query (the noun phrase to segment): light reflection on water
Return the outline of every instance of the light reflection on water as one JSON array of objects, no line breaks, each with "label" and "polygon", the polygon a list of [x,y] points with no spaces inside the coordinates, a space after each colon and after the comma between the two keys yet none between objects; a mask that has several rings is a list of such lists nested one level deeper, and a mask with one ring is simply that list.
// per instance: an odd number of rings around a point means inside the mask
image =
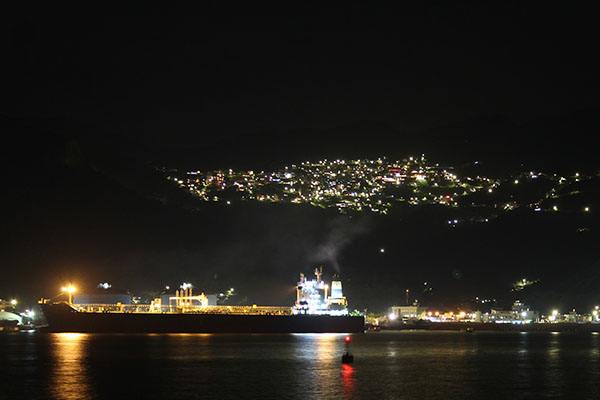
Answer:
[{"label": "light reflection on water", "polygon": [[51,336],[51,342],[54,358],[53,367],[50,373],[50,384],[49,388],[53,398],[56,399],[72,400],[92,398],[88,378],[89,380],[85,359],[86,351],[85,347],[89,338],[87,334],[75,333],[60,333]]},{"label": "light reflection on water", "polygon": [[560,342],[561,336],[560,332],[552,332],[547,343],[546,350],[546,365],[545,385],[554,392],[558,392],[563,386],[563,370],[561,367],[560,350]]},{"label": "light reflection on water", "polygon": [[350,365],[340,363],[345,347],[344,334],[322,335],[140,335],[28,334],[0,335],[0,384],[7,389],[0,399],[96,399],[131,398],[154,399],[177,398],[230,399],[250,398],[279,399],[339,399],[362,398],[391,399],[430,399],[499,398],[522,399],[545,398],[600,398],[600,335],[530,333],[386,332],[352,336],[351,349],[356,361]]},{"label": "light reflection on water", "polygon": [[292,354],[296,360],[292,368],[296,368],[298,372],[295,376],[296,381],[295,385],[301,393],[306,393],[309,397],[320,398],[337,398],[343,390],[345,391],[344,381],[339,380],[340,373],[341,353],[344,349],[345,344],[344,339],[346,335],[342,334],[297,334],[293,335],[296,342]]},{"label": "light reflection on water", "polygon": [[356,379],[354,375],[355,369],[352,365],[346,364],[342,364],[341,374],[342,378],[342,388],[344,397],[349,399],[353,398]]}]

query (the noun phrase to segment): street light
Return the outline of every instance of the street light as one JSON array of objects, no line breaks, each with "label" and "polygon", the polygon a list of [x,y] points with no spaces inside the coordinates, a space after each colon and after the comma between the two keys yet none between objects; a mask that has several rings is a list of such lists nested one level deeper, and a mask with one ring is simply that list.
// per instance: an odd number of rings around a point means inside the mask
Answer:
[{"label": "street light", "polygon": [[72,302],[72,296],[76,289],[73,285],[69,284],[68,286],[64,287],[62,287],[61,291],[63,292],[67,292],[68,294],[69,304],[73,303]]},{"label": "street light", "polygon": [[17,300],[16,299],[12,299],[11,302],[11,304],[13,307],[17,304]]}]

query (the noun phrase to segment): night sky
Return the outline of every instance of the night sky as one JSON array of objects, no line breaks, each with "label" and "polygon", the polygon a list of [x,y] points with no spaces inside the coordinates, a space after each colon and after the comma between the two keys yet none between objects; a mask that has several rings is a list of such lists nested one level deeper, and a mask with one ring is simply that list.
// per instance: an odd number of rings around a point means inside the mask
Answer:
[{"label": "night sky", "polygon": [[297,274],[323,264],[330,273],[338,266],[352,307],[382,309],[402,301],[406,287],[418,294],[425,280],[435,286],[435,297],[422,300],[452,306],[478,294],[510,302],[509,283],[526,275],[541,281],[528,300],[540,307],[587,307],[600,300],[594,289],[600,283],[597,218],[585,222],[592,230],[585,236],[572,234],[581,221],[567,215],[549,218],[518,213],[488,225],[448,232],[436,225],[437,210],[403,211],[389,217],[367,215],[343,216],[333,211],[300,206],[246,204],[233,208],[197,202],[159,177],[154,167],[209,170],[219,168],[268,169],[319,158],[401,158],[422,154],[451,166],[481,160],[485,173],[503,174],[524,167],[572,174],[575,170],[597,172],[598,69],[594,11],[579,5],[524,4],[520,2],[439,6],[414,4],[398,8],[358,3],[242,5],[202,2],[198,8],[171,7],[128,10],[88,6],[27,5],[3,14],[3,104],[0,115],[3,138],[1,151],[5,190],[0,211],[1,265],[0,298],[18,297],[28,301],[55,295],[62,283],[70,280],[88,288],[105,281],[139,293],[188,280],[210,292],[234,286],[251,301],[260,304],[291,304]]}]

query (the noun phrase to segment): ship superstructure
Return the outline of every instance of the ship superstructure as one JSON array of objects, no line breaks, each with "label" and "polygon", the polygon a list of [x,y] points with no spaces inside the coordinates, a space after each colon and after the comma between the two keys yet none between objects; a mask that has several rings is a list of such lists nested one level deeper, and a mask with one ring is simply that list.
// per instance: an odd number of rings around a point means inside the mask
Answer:
[{"label": "ship superstructure", "polygon": [[316,278],[308,281],[303,273],[300,274],[300,278],[297,284],[297,300],[292,310],[293,314],[327,315],[336,316],[348,315],[347,300],[343,294],[341,281],[337,275],[334,275],[331,283],[331,287],[322,280],[322,267],[315,269],[314,273]]}]

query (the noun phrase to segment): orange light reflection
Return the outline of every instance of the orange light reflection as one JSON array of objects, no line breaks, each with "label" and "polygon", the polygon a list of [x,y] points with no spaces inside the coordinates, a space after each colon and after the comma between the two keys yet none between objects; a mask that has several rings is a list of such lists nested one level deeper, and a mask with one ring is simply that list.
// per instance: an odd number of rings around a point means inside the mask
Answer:
[{"label": "orange light reflection", "polygon": [[88,335],[79,333],[60,333],[52,335],[51,341],[53,346],[54,365],[51,376],[51,381],[50,390],[53,398],[63,400],[87,399],[92,398],[84,360],[86,343],[87,345]]}]

